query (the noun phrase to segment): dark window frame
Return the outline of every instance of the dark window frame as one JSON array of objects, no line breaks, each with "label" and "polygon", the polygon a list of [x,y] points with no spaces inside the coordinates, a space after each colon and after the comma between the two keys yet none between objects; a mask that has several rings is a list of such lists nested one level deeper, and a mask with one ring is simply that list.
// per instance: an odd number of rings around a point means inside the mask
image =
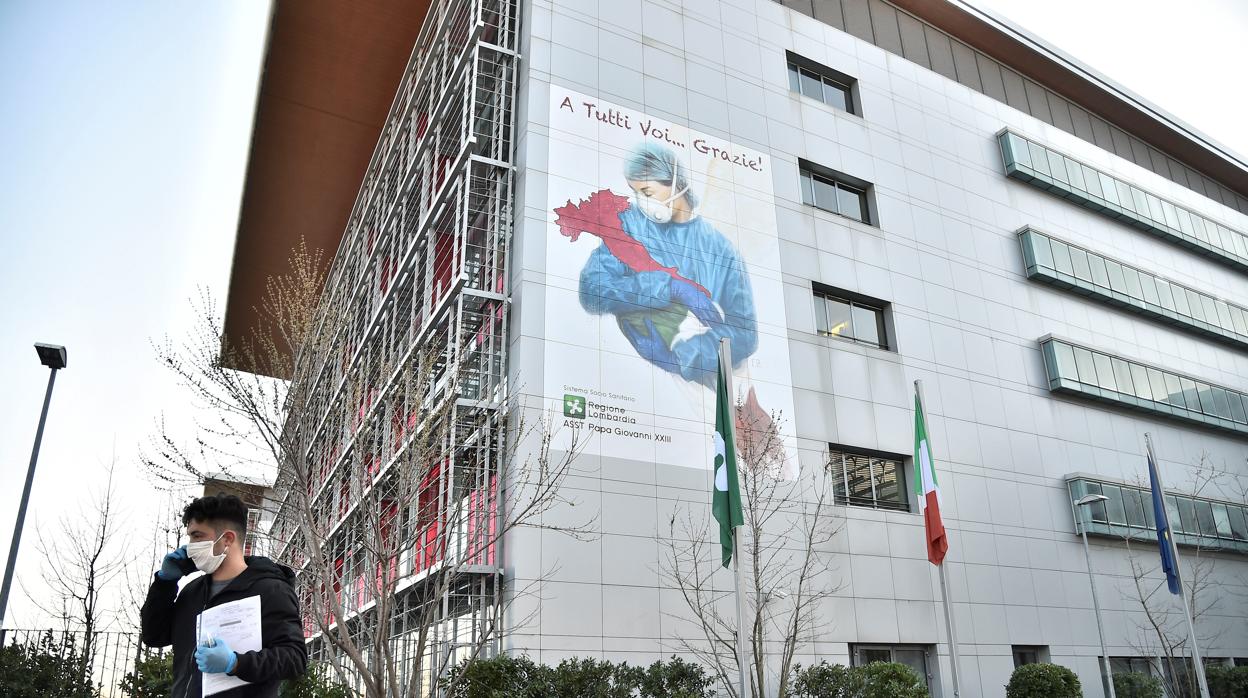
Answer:
[{"label": "dark window frame", "polygon": [[[890,302],[815,282],[812,286],[812,292],[816,300],[816,332],[819,336],[848,341],[886,351],[895,352],[894,334],[891,319],[891,306]],[[827,300],[836,301],[849,306],[851,335],[833,333],[828,329],[824,329],[819,321],[820,313],[823,313],[825,327],[829,323],[826,313],[826,304]],[[856,328],[855,309],[870,311],[874,314],[878,341],[860,338],[853,328]],[[825,303],[822,307],[818,303]]]},{"label": "dark window frame", "polygon": [[[788,76],[790,90],[800,95],[814,99],[828,106],[862,118],[861,102],[857,79],[843,72],[814,61],[791,51],[786,51],[786,72]],[[809,94],[801,77],[817,80],[821,88],[819,95]],[[826,96],[829,86],[841,96],[844,105],[828,100]]]},{"label": "dark window frame", "polygon": [[[799,178],[802,203],[850,220],[854,220],[867,225],[878,227],[878,222],[871,194],[872,184],[864,180],[827,168],[801,158],[799,162]],[[857,203],[860,216],[844,210],[842,195],[852,196]],[[818,194],[830,188],[834,193],[831,201],[826,201]],[[816,183],[823,185],[823,189],[816,189]]]},{"label": "dark window frame", "polygon": [[[833,478],[834,504],[841,506],[852,506],[884,511],[913,512],[910,490],[913,475],[906,456],[899,454],[838,444],[829,444],[828,459],[826,467]],[[859,459],[867,464],[870,489],[870,499],[850,493],[848,482],[850,471],[846,458]],[[877,489],[876,470],[879,463],[891,465],[896,478],[898,501],[882,500]],[[855,467],[863,464],[858,462]]]}]

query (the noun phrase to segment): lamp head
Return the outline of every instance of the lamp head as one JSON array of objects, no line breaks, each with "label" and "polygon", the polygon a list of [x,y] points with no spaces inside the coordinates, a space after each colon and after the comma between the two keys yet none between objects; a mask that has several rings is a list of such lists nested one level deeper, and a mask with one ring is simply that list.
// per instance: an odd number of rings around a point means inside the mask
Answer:
[{"label": "lamp head", "polygon": [[1089,494],[1076,501],[1076,505],[1082,506],[1102,501],[1105,501],[1109,498],[1104,495],[1098,494]]},{"label": "lamp head", "polygon": [[67,363],[67,351],[64,346],[41,343],[36,343],[34,346],[42,364],[47,367],[53,369],[61,369],[66,367]]}]

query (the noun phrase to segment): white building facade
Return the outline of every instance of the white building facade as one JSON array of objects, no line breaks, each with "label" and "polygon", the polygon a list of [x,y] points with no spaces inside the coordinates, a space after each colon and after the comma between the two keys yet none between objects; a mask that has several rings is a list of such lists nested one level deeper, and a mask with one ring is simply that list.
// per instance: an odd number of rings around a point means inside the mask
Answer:
[{"label": "white building facade", "polygon": [[[958,3],[930,11],[877,1],[657,0],[478,2],[435,2],[431,20],[460,4],[513,16],[514,43],[475,49],[475,95],[496,95],[495,132],[465,131],[465,143],[493,143],[497,152],[446,152],[410,112],[422,81],[417,54],[391,114],[404,135],[386,133],[373,163],[405,147],[419,176],[394,181],[433,200],[462,171],[465,196],[512,203],[499,210],[470,203],[450,289],[440,287],[436,226],[378,225],[380,253],[366,230],[373,195],[393,184],[384,172],[371,170],[335,266],[330,289],[359,274],[382,274],[376,304],[411,314],[367,313],[388,327],[446,316],[451,338],[488,335],[472,400],[501,410],[508,396],[551,416],[556,449],[576,432],[583,446],[564,491],[574,504],[548,513],[551,526],[589,522],[589,536],[526,528],[502,542],[497,603],[507,605],[508,631],[500,647],[548,663],[586,655],[643,664],[681,652],[687,606],[663,578],[666,532],[674,514],[709,512],[713,348],[725,336],[733,349],[738,394],[777,414],[787,459],[778,477],[825,468],[834,479],[840,530],[827,554],[839,590],[818,611],[825,627],[798,659],[849,664],[888,658],[920,668],[936,695],[953,696],[938,575],[927,556],[913,490],[913,381],[922,380],[950,544],[947,560],[964,696],[1000,696],[1017,663],[1049,660],[1075,670],[1088,697],[1103,695],[1096,618],[1072,500],[1093,492],[1110,498],[1091,512],[1091,554],[1108,648],[1117,670],[1159,670],[1135,578],[1169,604],[1152,529],[1144,434],[1154,440],[1185,573],[1199,558],[1202,653],[1226,664],[1248,659],[1248,199],[1182,160],[1185,151],[1244,171],[1245,162],[1026,35]],[[970,35],[937,23],[946,9],[1021,47],[1015,66],[973,48]],[[1034,52],[1079,79],[1042,86],[1025,51]],[[501,21],[486,19],[467,41],[489,43]],[[405,342],[427,335],[387,331]],[[1156,145],[1135,134],[1163,133]]]}]

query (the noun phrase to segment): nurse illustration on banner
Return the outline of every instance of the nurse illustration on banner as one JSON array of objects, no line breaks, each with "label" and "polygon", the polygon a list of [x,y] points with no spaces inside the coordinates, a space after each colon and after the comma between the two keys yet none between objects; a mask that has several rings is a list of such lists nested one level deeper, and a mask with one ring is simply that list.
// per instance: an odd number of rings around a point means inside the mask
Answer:
[{"label": "nurse illustration on banner", "polygon": [[556,209],[563,234],[574,239],[583,231],[600,237],[603,242],[590,256],[580,274],[579,296],[581,305],[591,314],[614,316],[622,333],[642,358],[663,370],[714,389],[719,341],[726,336],[730,340],[734,365],[740,365],[758,349],[757,320],[750,280],[735,246],[698,212],[698,198],[690,187],[686,170],[673,150],[654,142],[639,145],[625,161],[624,176],[633,194],[632,200],[601,189],[587,200]]}]

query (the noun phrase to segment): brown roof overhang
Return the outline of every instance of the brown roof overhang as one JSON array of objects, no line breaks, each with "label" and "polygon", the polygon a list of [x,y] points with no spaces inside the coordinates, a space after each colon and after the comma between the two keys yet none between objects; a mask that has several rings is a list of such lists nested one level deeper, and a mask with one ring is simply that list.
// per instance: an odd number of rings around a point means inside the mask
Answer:
[{"label": "brown roof overhang", "polygon": [[[224,317],[225,341],[235,344],[245,340],[260,323],[256,308],[261,305],[268,279],[288,272],[290,256],[302,236],[309,248],[323,251],[327,264],[337,249],[367,167],[428,9],[429,0],[274,0],[261,76]],[[233,367],[255,371],[258,367],[239,365]]]}]

